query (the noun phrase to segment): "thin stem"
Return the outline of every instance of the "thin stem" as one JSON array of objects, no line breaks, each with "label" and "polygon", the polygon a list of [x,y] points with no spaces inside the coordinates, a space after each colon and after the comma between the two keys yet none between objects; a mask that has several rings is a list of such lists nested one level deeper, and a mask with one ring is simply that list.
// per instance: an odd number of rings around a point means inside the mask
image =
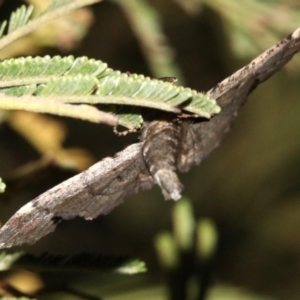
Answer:
[{"label": "thin stem", "polygon": [[9,110],[24,110],[33,112],[46,113],[76,118],[98,123],[105,123],[109,125],[113,126],[117,125],[118,118],[111,114],[100,111],[96,108],[92,106],[83,104],[79,105],[74,105],[62,103],[58,101],[55,97],[45,97],[25,96],[17,97],[0,94],[0,109]]}]

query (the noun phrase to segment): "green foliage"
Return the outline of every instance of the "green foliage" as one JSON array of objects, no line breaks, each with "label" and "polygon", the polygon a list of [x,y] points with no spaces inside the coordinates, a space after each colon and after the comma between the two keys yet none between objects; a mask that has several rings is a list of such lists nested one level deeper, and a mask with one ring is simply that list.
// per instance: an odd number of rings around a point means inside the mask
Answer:
[{"label": "green foliage", "polygon": [[[206,5],[211,8],[221,16],[225,20],[224,25],[229,34],[230,44],[232,49],[236,55],[242,58],[250,58],[254,56],[276,42],[282,36],[286,35],[299,26],[300,9],[297,1],[283,1],[276,1],[272,0],[266,1],[255,0],[251,1],[229,1],[225,2],[221,0],[204,0],[201,5]],[[293,62],[294,66],[297,64],[298,71],[300,58],[296,57]],[[280,18],[281,22],[277,22]]]},{"label": "green foliage", "polygon": [[[0,38],[4,37],[4,32],[6,28],[7,30],[7,35],[24,26],[28,24],[32,15],[32,13],[34,9],[33,5],[29,5],[27,8],[24,4],[13,13],[12,13],[8,22],[7,21],[3,21],[0,26]],[[43,14],[44,15],[56,9],[58,9],[75,1],[65,0],[54,0],[49,7]]]},{"label": "green foliage", "polygon": [[[102,122],[112,125],[122,125],[130,129],[140,128],[143,122],[141,107],[161,110],[179,114],[181,110],[207,118],[221,111],[214,100],[203,94],[184,87],[176,87],[170,83],[148,78],[141,75],[122,73],[108,68],[105,63],[84,57],[75,59],[71,56],[62,58],[58,56],[52,58],[46,57],[30,57],[4,60],[0,64],[0,108],[6,110],[24,110],[73,117],[94,122]],[[6,28],[6,20],[0,27],[0,49],[17,38],[33,30],[43,23],[73,9],[98,1],[94,0],[83,1],[57,0],[52,2],[47,10],[35,18],[30,18],[33,10],[32,6],[26,7],[22,6],[11,15],[6,36],[3,34]],[[92,105],[101,105],[102,111],[96,110]],[[132,106],[129,110],[123,106]],[[78,103],[87,104],[79,107]],[[117,115],[118,119],[113,116]]]},{"label": "green foliage", "polygon": [[14,59],[7,59],[0,63],[0,77],[2,81],[0,87],[15,86],[31,83],[41,83],[46,82],[55,76],[57,78],[64,75],[66,76],[83,75],[97,76],[107,69],[107,65],[103,62],[92,59],[89,60],[85,57],[75,59],[71,56],[64,57],[56,56],[52,58],[49,55],[44,57],[25,57]]},{"label": "green foliage", "polygon": [[[12,13],[9,22],[5,21],[0,25],[0,50],[17,39],[33,31],[45,23],[49,21],[59,17],[67,14],[72,11],[81,7],[101,1],[102,0],[72,0],[74,1],[66,0],[53,0],[50,5],[48,9],[41,14],[34,18],[30,18],[33,10],[32,6],[27,7],[22,6]],[[5,30],[7,27],[7,23],[9,24],[7,34],[4,34]]]},{"label": "green foliage", "polygon": [[[8,28],[8,33],[10,33],[17,29],[18,28],[26,24],[29,20],[33,11],[33,6],[31,5],[27,7],[24,5],[23,5],[19,8],[14,12],[13,12],[9,21]],[[1,30],[3,27],[3,31],[6,24],[6,21],[3,21],[5,22],[1,25]]]},{"label": "green foliage", "polygon": [[0,300],[34,300],[35,298],[20,297],[1,297]]},{"label": "green foliage", "polygon": [[[76,58],[72,56],[62,57],[57,56],[53,57],[47,56],[43,57],[30,57],[4,60],[0,65],[0,109],[20,109],[51,113],[61,115],[70,116],[70,103],[99,104],[110,105],[110,107],[101,107],[117,115],[119,119],[118,124],[123,125],[131,129],[140,127],[142,123],[141,111],[124,114],[120,107],[112,107],[111,105],[125,105],[157,109],[175,113],[179,113],[183,110],[207,118],[221,111],[215,101],[206,95],[183,87],[178,87],[168,82],[147,77],[142,75],[122,73],[111,69],[103,62],[84,57]],[[94,116],[95,110],[91,107],[91,115],[82,110],[82,116],[78,110],[81,119],[99,122],[104,122],[108,119],[102,116],[107,116],[103,111],[98,118]],[[77,109],[75,104],[72,109]],[[74,117],[79,117],[74,112]]]},{"label": "green foliage", "polygon": [[0,193],[4,193],[6,186],[4,182],[3,182],[1,178],[0,179]]},{"label": "green foliage", "polygon": [[[184,299],[202,299],[208,288],[206,278],[210,277],[210,265],[214,258],[218,242],[218,233],[215,225],[213,221],[206,219],[202,219],[196,223],[193,214],[193,209],[189,200],[184,198],[175,204],[173,211],[173,233],[169,232],[160,233],[155,240],[155,244],[159,260],[167,275],[169,283],[170,295],[185,295]],[[195,286],[191,289],[190,286],[194,281]]]},{"label": "green foliage", "polygon": [[178,78],[178,83],[183,84],[184,82],[184,76],[179,66],[174,59],[173,51],[170,45],[168,45],[168,38],[163,32],[164,25],[160,13],[155,6],[151,4],[148,0],[112,0],[117,3],[126,16],[135,35],[139,42],[143,54],[154,77],[160,77],[166,74],[170,74]]},{"label": "green foliage", "polygon": [[146,271],[146,267],[144,262],[137,259],[133,259],[128,257],[120,256],[93,254],[83,253],[72,256],[60,255],[43,254],[38,257],[33,255],[20,252],[9,254],[5,252],[0,252],[0,272],[17,269],[25,269],[31,271],[67,271],[90,272],[112,272],[122,274],[134,274],[141,273]]},{"label": "green foliage", "polygon": [[71,0],[53,0],[50,5],[48,9],[44,12],[47,13],[48,13],[48,12],[58,8],[63,5],[66,5],[75,1]]}]

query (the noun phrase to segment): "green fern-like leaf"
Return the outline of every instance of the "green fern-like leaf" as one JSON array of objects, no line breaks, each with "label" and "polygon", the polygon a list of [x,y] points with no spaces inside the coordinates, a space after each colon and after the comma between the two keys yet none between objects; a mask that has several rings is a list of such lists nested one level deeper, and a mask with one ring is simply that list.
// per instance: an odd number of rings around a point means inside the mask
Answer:
[{"label": "green fern-like leaf", "polygon": [[5,29],[7,28],[7,24],[8,24],[8,28],[7,32],[8,34],[23,26],[28,23],[29,20],[32,14],[34,7],[30,4],[27,8],[24,4],[13,13],[12,12],[9,22],[5,21],[1,23],[0,28],[0,38],[2,38],[4,34]]},{"label": "green fern-like leaf", "polygon": [[[96,122],[106,122],[112,125],[116,125],[111,118],[113,113],[118,116],[120,124],[131,129],[140,127],[143,121],[139,107],[143,107],[161,110],[178,114],[183,110],[205,118],[209,118],[220,111],[215,101],[204,94],[182,87],[178,87],[170,83],[140,75],[123,73],[111,69],[103,62],[84,57],[76,58],[72,56],[62,57],[57,56],[53,57],[47,56],[43,57],[30,57],[4,60],[0,65],[0,109],[21,109],[38,112],[43,112],[67,116],[77,117]],[[85,104],[90,106],[90,114],[85,110],[81,116],[78,104]],[[95,107],[90,105],[101,105],[102,110],[97,118]],[[131,110],[123,108],[130,106]]]},{"label": "green fern-like leaf", "polygon": [[107,67],[105,63],[84,57],[81,57],[76,59],[72,56],[63,57],[57,56],[52,57],[48,56],[42,57],[29,57],[24,58],[12,59],[7,59],[0,63],[0,88],[34,83],[37,84],[47,82],[54,77],[60,78],[63,75],[67,76],[84,75],[97,76],[103,72]]},{"label": "green fern-like leaf", "polygon": [[[39,15],[34,18],[31,18],[33,7],[29,6],[27,7],[23,5],[14,12],[11,15],[9,22],[5,21],[0,25],[0,50],[17,39],[35,30],[47,22],[69,13],[74,10],[79,8],[85,6],[101,1],[102,0],[53,0],[49,8]],[[8,24],[7,34],[5,33]]]},{"label": "green fern-like leaf", "polygon": [[21,297],[1,297],[0,300],[36,300],[36,298]]},{"label": "green fern-like leaf", "polygon": [[0,271],[4,271],[22,268],[32,271],[67,271],[104,272],[115,272],[125,274],[135,274],[147,271],[146,270],[145,262],[135,259],[122,256],[118,256],[95,254],[90,254],[84,253],[72,256],[44,254],[38,257],[33,255],[20,252],[9,254],[5,252],[0,252]]},{"label": "green fern-like leaf", "polygon": [[29,20],[32,14],[34,7],[31,5],[30,4],[27,8],[25,5],[23,5],[19,8],[14,12],[13,12],[9,21],[8,28],[8,33],[10,33],[17,29],[18,28],[28,23]]},{"label": "green fern-like leaf", "polygon": [[70,3],[74,1],[71,0],[53,0],[50,5],[46,12],[45,13],[53,10],[61,6],[61,5],[65,5]]}]

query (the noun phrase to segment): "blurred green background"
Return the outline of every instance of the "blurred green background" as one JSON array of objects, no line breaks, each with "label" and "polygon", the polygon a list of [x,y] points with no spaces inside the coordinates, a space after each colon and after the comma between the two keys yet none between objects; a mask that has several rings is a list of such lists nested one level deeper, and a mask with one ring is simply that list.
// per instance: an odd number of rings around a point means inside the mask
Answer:
[{"label": "blurred green background", "polygon": [[[289,65],[257,88],[249,98],[232,130],[223,143],[200,167],[194,167],[190,173],[180,175],[185,187],[183,194],[191,199],[196,219],[211,218],[216,224],[220,241],[212,270],[218,281],[243,289],[245,293],[255,293],[279,299],[300,299],[300,129],[300,83],[300,58],[298,54]],[[191,0],[187,1],[157,0],[142,1],[118,0],[102,2],[92,7],[94,21],[82,42],[73,49],[42,48],[37,51],[41,54],[86,56],[104,61],[112,68],[131,73],[141,73],[152,77],[175,76],[180,78],[182,83],[199,91],[206,91],[269,47],[300,26],[300,4],[295,0],[285,1]],[[92,293],[103,295],[108,299],[161,299],[161,293],[156,289],[164,281],[154,248],[154,237],[162,231],[171,229],[171,214],[174,203],[164,201],[160,191],[157,187],[149,192],[144,192],[127,200],[109,215],[90,222],[78,218],[64,223],[53,233],[32,246],[23,246],[24,250],[36,254],[44,252],[71,254],[83,252],[126,254],[145,260],[149,270],[147,277],[122,278],[118,276],[106,275],[88,276],[80,274],[58,275],[44,274],[43,278],[48,285],[64,280],[78,287],[82,286]],[[8,182],[7,194],[1,195],[0,219],[2,224],[22,205],[75,172],[50,165],[30,175],[16,179],[11,175],[16,169],[40,158],[38,151],[6,122],[2,122],[0,129],[0,165],[1,177]],[[64,147],[81,147],[90,152],[97,160],[113,154],[138,139],[138,134],[131,134],[125,137],[118,137],[106,126],[62,118],[54,118],[64,123],[68,131]],[[3,18],[7,18],[9,11],[21,3],[17,1],[3,1]],[[208,299],[242,299],[247,296],[227,294],[225,290],[218,296],[212,296]],[[141,289],[149,294],[136,294]]]}]

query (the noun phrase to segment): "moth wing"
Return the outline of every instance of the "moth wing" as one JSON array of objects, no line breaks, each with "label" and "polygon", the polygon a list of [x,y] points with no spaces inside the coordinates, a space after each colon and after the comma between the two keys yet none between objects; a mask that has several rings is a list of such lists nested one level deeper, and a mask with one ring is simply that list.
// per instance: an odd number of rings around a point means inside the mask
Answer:
[{"label": "moth wing", "polygon": [[153,187],[153,180],[141,156],[141,144],[137,143],[130,146],[120,152],[113,158],[108,157],[97,163],[85,171],[69,179],[47,191],[24,206],[0,229],[0,248],[7,248],[26,243],[32,244],[41,238],[54,230],[61,219],[69,219],[79,216],[89,219],[93,219],[98,216],[103,214],[107,214],[115,207],[122,203],[125,198],[142,190],[149,189]]},{"label": "moth wing", "polygon": [[225,134],[229,131],[240,109],[246,101],[248,96],[257,86],[283,67],[300,49],[300,28],[285,38],[250,62],[250,63],[227,78],[210,90],[207,94],[216,100],[222,109],[221,113],[208,120],[197,122],[193,124],[189,124],[185,120],[182,125],[182,135],[180,143],[177,166],[179,171],[186,172],[194,165],[200,164],[215,148],[219,146]]},{"label": "moth wing", "polygon": [[183,122],[182,127],[182,132],[183,134],[181,138],[177,165],[180,172],[188,172],[193,165],[199,165],[215,148],[219,146],[223,138],[230,128],[242,104],[245,102],[254,82],[254,78],[249,78],[248,82],[244,82],[240,85],[227,91],[227,93],[222,95],[222,100],[230,102],[230,105],[223,108],[221,114],[215,116],[207,122],[206,121],[190,124]]}]

